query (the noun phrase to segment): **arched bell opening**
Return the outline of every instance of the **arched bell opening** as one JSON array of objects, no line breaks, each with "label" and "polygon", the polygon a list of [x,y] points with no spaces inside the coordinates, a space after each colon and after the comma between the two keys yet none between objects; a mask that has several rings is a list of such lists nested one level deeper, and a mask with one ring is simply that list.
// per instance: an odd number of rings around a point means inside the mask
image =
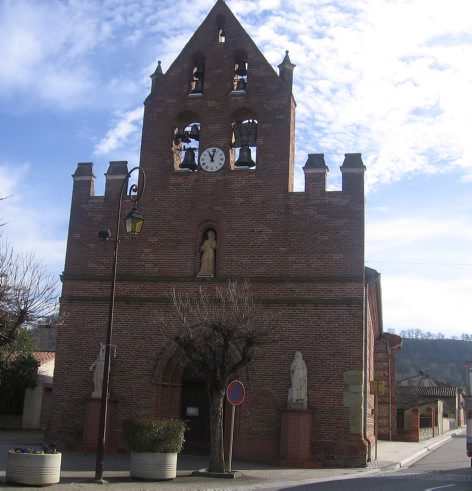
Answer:
[{"label": "arched bell opening", "polygon": [[186,170],[194,172],[197,171],[198,166],[200,133],[201,124],[198,120],[194,120],[186,124],[185,123],[179,124],[174,128],[172,148],[174,159],[174,170]]},{"label": "arched bell opening", "polygon": [[241,50],[237,50],[234,55],[232,90],[234,92],[245,92],[247,88],[248,82],[248,61],[247,54]]},{"label": "arched bell opening", "polygon": [[231,167],[234,169],[250,169],[254,170],[256,168],[257,156],[257,120],[252,118],[251,119],[239,120],[235,121],[232,125],[232,139],[230,161]]},{"label": "arched bell opening", "polygon": [[217,43],[220,44],[225,44],[226,42],[226,37],[225,26],[226,24],[224,16],[220,15],[217,18]]},{"label": "arched bell opening", "polygon": [[191,73],[190,80],[190,86],[189,95],[202,95],[204,92],[205,68],[205,60],[203,54],[195,54],[192,59]]}]

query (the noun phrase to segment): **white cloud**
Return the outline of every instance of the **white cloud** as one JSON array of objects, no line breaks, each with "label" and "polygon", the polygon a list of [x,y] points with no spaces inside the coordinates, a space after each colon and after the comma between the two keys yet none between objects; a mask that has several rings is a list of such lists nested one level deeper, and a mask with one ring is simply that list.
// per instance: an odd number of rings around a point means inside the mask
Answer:
[{"label": "white cloud", "polygon": [[392,275],[382,278],[383,311],[384,319],[388,319],[388,323],[384,328],[393,328],[398,332],[405,329],[417,328],[421,326],[423,331],[440,332],[449,335],[458,335],[471,332],[470,309],[470,291],[472,291],[472,277],[460,279],[438,279],[425,276],[420,278],[412,275],[405,274],[403,275]]},{"label": "white cloud", "polygon": [[472,122],[472,66],[463,61],[472,57],[472,4],[467,0],[429,1],[426,15],[423,0],[398,0],[394,1],[360,0],[351,2],[299,1],[283,5],[279,11],[273,11],[267,21],[253,14],[262,8],[262,2],[238,1],[229,3],[242,16],[243,22],[274,66],[281,61],[284,49],[288,48],[293,62],[297,64],[294,89],[297,100],[297,163],[302,166],[308,153],[323,151],[328,154],[328,160],[335,170],[342,163],[342,153],[361,151],[368,166],[367,188],[401,179],[405,175],[438,173],[459,169],[468,180],[472,172],[472,142],[468,135]]},{"label": "white cloud", "polygon": [[[0,196],[7,198],[0,202],[0,222],[4,224],[0,230],[1,238],[9,243],[17,253],[33,253],[45,266],[50,271],[58,272],[63,270],[66,244],[65,233],[67,222],[63,210],[53,207],[45,200],[40,204],[30,202],[31,189],[26,183],[29,166],[28,164],[16,164],[3,162],[0,166]],[[63,230],[63,237],[60,237],[59,230]]]},{"label": "white cloud", "polygon": [[108,130],[104,138],[96,145],[95,152],[97,155],[108,154],[113,151],[129,145],[130,142],[135,142],[139,138],[143,115],[143,108],[140,107],[119,115],[114,125],[114,127]]}]

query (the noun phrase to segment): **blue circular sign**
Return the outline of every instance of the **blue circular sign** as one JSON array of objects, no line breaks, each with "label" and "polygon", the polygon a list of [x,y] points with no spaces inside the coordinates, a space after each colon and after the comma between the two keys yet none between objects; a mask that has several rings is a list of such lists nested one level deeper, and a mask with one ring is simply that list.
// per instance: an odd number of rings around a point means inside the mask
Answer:
[{"label": "blue circular sign", "polygon": [[233,380],[228,386],[226,392],[227,399],[230,404],[235,406],[239,405],[243,403],[245,398],[245,388],[242,382],[237,380]]}]

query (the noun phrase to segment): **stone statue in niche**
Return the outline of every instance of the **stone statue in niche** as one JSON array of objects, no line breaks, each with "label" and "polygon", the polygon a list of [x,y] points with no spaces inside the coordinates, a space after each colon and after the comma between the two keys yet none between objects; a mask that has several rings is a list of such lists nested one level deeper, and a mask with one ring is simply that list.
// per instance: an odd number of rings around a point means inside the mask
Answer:
[{"label": "stone statue in niche", "polygon": [[288,409],[307,409],[307,368],[300,351],[296,351],[295,356],[290,368],[291,384],[288,395]]},{"label": "stone statue in niche", "polygon": [[100,342],[100,350],[98,355],[94,362],[90,365],[89,371],[93,371],[93,379],[94,389],[91,395],[92,398],[101,398],[102,392],[102,386],[104,370],[105,358],[105,349],[106,345]]},{"label": "stone statue in niche", "polygon": [[215,276],[215,253],[217,246],[216,238],[214,230],[208,230],[206,239],[201,247],[201,259],[200,270],[197,276],[210,278]]}]

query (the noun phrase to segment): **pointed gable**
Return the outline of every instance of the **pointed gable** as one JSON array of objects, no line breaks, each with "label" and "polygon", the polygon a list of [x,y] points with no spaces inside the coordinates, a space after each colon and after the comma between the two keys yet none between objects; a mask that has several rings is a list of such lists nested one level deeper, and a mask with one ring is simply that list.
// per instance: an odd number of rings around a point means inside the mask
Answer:
[{"label": "pointed gable", "polygon": [[[263,83],[267,84],[268,79],[279,87],[284,87],[275,71],[224,1],[218,0],[207,16],[169,68],[165,75],[170,75],[176,72],[182,72],[182,66],[189,66],[196,57],[205,60],[205,70],[221,76],[227,76],[229,88],[231,84],[231,78],[233,67],[234,56],[241,52],[245,52],[249,60],[249,69],[251,73],[251,84]],[[219,33],[220,28],[224,30],[224,42],[220,42]],[[212,87],[212,78],[206,77],[205,83],[209,84],[208,88]],[[182,76],[188,78],[189,74],[182,73]]]}]

